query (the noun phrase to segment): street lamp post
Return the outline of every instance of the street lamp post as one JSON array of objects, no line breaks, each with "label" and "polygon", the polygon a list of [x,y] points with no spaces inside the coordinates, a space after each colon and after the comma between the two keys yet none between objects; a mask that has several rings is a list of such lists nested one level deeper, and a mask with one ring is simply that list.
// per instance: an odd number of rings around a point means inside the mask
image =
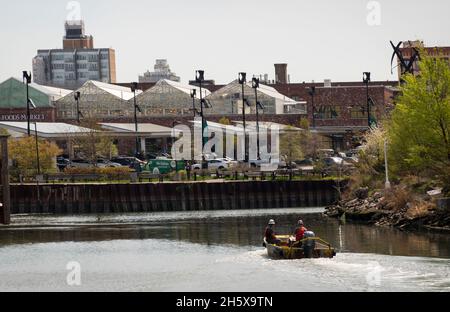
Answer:
[{"label": "street lamp post", "polygon": [[252,87],[255,91],[256,114],[256,120],[257,140],[257,159],[260,160],[261,160],[260,153],[260,135],[259,116],[259,108],[262,107],[261,103],[259,103],[258,98],[258,91],[257,91],[260,85],[260,79],[256,78],[253,78],[252,83]]},{"label": "street lamp post", "polygon": [[386,189],[390,189],[391,188],[391,184],[389,180],[389,176],[388,159],[388,143],[386,139],[384,143],[385,162],[385,170],[386,178],[385,187]]},{"label": "street lamp post", "polygon": [[26,84],[26,88],[27,106],[27,130],[28,136],[31,136],[30,119],[30,107],[29,88],[29,84],[31,83],[32,77],[31,73],[26,72],[28,71],[23,71],[23,80]]},{"label": "street lamp post", "polygon": [[207,165],[204,153],[205,140],[204,133],[205,127],[206,129],[205,122],[203,104],[203,99],[202,84],[204,81],[204,70],[197,70],[196,73],[196,81],[199,85],[200,91],[200,109],[201,121],[201,125],[202,151],[201,150],[202,156],[202,169],[207,169]]},{"label": "street lamp post", "polygon": [[245,91],[246,77],[246,73],[242,72],[240,72],[238,77],[238,81],[242,86],[242,109],[243,121],[244,141],[244,143],[245,162],[249,161],[248,157],[247,148],[246,123],[245,102]]},{"label": "street lamp post", "polygon": [[76,101],[77,117],[77,121],[79,125],[81,123],[80,119],[80,115],[82,115],[81,111],[80,113],[79,105],[79,101],[81,97],[81,93],[79,91],[74,93],[74,98]]},{"label": "street lamp post", "polygon": [[193,102],[193,109],[194,119],[196,116],[196,111],[195,102],[196,94],[197,90],[196,89],[192,89],[190,94]]},{"label": "street lamp post", "polygon": [[309,90],[309,95],[311,96],[312,110],[313,125],[312,125],[315,130],[316,127],[316,113],[315,104],[314,100],[316,92],[316,88],[315,86],[311,86]]},{"label": "street lamp post", "polygon": [[371,126],[371,121],[370,102],[369,89],[369,85],[371,81],[371,73],[369,72],[364,72],[363,75],[363,83],[367,84],[366,85],[366,89],[367,105],[368,123],[369,129]]},{"label": "street lamp post", "polygon": [[38,175],[41,175],[40,164],[39,148],[38,137],[37,122],[34,122],[35,128],[35,139],[36,151],[37,169]]},{"label": "street lamp post", "polygon": [[140,153],[140,144],[138,134],[138,120],[137,115],[138,111],[141,112],[141,110],[139,106],[137,104],[136,96],[136,92],[139,86],[137,82],[133,82],[132,84],[131,82],[131,91],[133,92],[134,96],[134,121],[135,125],[136,141],[136,146],[135,153],[136,157],[138,157]]}]

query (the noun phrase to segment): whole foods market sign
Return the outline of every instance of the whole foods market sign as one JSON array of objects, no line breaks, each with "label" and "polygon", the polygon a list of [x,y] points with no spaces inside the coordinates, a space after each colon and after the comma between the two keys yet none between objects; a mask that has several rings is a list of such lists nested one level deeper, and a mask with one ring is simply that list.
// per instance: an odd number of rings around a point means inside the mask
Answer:
[{"label": "whole foods market sign", "polygon": [[[26,121],[27,119],[27,115],[25,114],[3,114],[5,115],[0,115],[0,121]],[[30,114],[30,119],[34,121],[41,121],[46,120],[46,115],[44,114]]]}]

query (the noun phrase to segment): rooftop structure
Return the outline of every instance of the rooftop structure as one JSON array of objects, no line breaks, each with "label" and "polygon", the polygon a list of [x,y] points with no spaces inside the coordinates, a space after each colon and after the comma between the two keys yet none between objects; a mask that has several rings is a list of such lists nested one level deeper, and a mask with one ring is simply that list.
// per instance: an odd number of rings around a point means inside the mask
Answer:
[{"label": "rooftop structure", "polygon": [[176,76],[176,74],[171,71],[169,65],[165,59],[157,59],[154,68],[154,72],[150,72],[150,71],[145,72],[143,76],[139,76],[139,82],[142,83],[156,83],[162,79],[169,80],[177,82],[180,82],[180,77]]},{"label": "rooftop structure", "polygon": [[93,36],[85,34],[85,28],[84,21],[80,20],[74,21],[66,21],[65,26],[65,35],[63,39],[63,49],[70,49],[68,50],[77,49],[93,49],[94,47]]}]

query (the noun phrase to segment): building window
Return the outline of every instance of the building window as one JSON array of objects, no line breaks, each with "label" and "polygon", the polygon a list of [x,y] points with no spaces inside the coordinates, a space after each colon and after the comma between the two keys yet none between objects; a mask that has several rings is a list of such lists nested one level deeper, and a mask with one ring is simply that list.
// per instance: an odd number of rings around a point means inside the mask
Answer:
[{"label": "building window", "polygon": [[97,62],[98,60],[98,55],[89,55],[89,62]]},{"label": "building window", "polygon": [[351,119],[367,119],[367,115],[366,113],[367,109],[365,107],[361,106],[351,107]]},{"label": "building window", "polygon": [[65,64],[65,71],[74,71],[74,64]]},{"label": "building window", "polygon": [[89,67],[89,71],[98,71],[98,65],[96,64],[90,64]]},{"label": "building window", "polygon": [[60,63],[56,63],[52,64],[52,69],[56,70],[59,69],[64,69],[64,64]]},{"label": "building window", "polygon": [[319,119],[336,119],[340,117],[341,113],[341,108],[338,106],[321,106],[317,108],[316,109],[316,118]]}]

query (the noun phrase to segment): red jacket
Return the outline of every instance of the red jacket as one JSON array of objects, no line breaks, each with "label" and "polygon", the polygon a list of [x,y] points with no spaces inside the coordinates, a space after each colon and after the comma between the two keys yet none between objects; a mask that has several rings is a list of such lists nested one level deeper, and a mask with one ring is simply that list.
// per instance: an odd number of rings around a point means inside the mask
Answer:
[{"label": "red jacket", "polygon": [[308,231],[304,226],[301,226],[297,228],[295,232],[296,240],[297,241],[299,241],[303,239],[304,237],[305,232]]}]

